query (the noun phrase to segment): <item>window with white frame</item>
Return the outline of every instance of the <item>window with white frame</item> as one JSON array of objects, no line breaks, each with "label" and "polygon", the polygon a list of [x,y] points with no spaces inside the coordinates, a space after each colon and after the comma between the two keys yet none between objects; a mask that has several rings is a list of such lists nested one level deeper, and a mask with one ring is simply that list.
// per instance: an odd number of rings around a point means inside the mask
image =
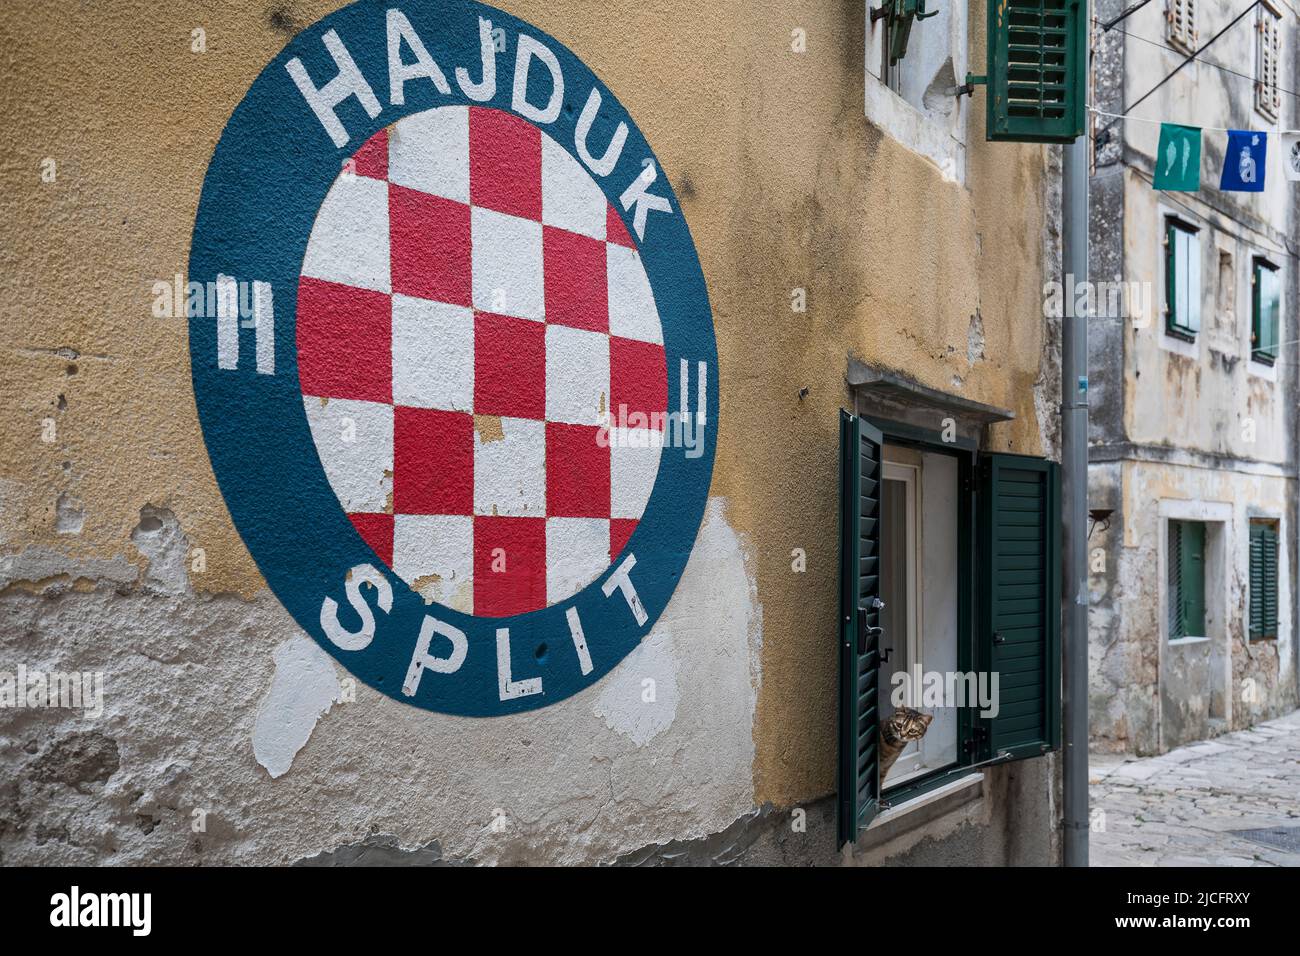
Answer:
[{"label": "window with white frame", "polygon": [[1171,44],[1190,52],[1195,50],[1198,39],[1196,21],[1198,0],[1168,0],[1166,9],[1167,29],[1167,38]]},{"label": "window with white frame", "polygon": [[1255,103],[1257,111],[1271,119],[1277,120],[1280,105],[1279,75],[1280,47],[1280,15],[1264,3],[1257,8],[1255,74]]}]

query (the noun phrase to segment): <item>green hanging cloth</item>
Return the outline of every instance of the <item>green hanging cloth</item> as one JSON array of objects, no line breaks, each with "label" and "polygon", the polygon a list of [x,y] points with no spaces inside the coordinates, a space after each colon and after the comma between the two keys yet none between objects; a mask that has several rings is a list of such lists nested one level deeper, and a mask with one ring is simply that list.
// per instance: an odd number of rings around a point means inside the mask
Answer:
[{"label": "green hanging cloth", "polygon": [[1154,189],[1168,191],[1198,191],[1200,184],[1201,128],[1162,122],[1155,164]]}]

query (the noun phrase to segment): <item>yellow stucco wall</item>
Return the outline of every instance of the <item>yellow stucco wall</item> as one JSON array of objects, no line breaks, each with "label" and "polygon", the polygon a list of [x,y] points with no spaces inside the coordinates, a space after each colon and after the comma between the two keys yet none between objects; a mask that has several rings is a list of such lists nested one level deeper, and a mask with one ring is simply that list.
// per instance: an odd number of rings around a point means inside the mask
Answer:
[{"label": "yellow stucco wall", "polygon": [[[569,2],[510,0],[509,9],[567,44],[616,92],[653,145],[682,202],[708,283],[717,331],[722,409],[712,494],[726,499],[728,520],[753,546],[764,626],[756,728],[755,800],[787,805],[831,791],[834,779],[838,409],[851,403],[844,381],[847,356],[904,372],[927,385],[1016,411],[1016,421],[993,429],[996,448],[1035,454],[1044,449],[1034,397],[1044,349],[1042,302],[1046,148],[983,142],[983,91],[973,97],[964,187],[875,128],[863,117],[863,6],[842,0]],[[252,596],[266,587],[231,524],[208,463],[192,396],[185,323],[151,316],[151,284],[184,271],[201,182],[222,127],[256,75],[295,33],[340,3],[153,3],[125,0],[103,9],[46,2],[14,6],[0,21],[6,80],[0,94],[4,148],[0,163],[6,210],[0,228],[5,284],[0,449],[0,534],[9,553],[30,545],[88,557],[136,556],[129,539],[146,502],[173,511],[192,544],[206,549],[207,573],[191,576],[196,590]],[[64,492],[85,514],[81,535],[56,533],[56,502]],[[967,362],[968,331],[976,310],[982,316],[985,359]],[[971,3],[972,62],[982,62],[983,3]],[[790,30],[807,30],[808,52],[790,52]],[[789,294],[807,288],[808,312],[792,313]],[[808,572],[791,572],[793,548],[807,550]],[[191,53],[191,30],[206,30],[207,52]],[[57,162],[57,182],[41,182],[41,162]],[[55,421],[57,439],[41,441],[46,418]]]}]

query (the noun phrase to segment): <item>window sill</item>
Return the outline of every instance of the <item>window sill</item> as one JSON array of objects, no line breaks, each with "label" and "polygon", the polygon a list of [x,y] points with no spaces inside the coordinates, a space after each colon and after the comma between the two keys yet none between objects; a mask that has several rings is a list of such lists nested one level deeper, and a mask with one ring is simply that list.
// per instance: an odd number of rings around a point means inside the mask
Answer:
[{"label": "window sill", "polygon": [[1187,646],[1210,642],[1211,638],[1207,636],[1189,636],[1181,638],[1168,640],[1169,646]]},{"label": "window sill", "polygon": [[863,849],[884,843],[902,834],[981,798],[984,792],[984,774],[978,771],[966,774],[881,811],[858,840],[857,849]]}]

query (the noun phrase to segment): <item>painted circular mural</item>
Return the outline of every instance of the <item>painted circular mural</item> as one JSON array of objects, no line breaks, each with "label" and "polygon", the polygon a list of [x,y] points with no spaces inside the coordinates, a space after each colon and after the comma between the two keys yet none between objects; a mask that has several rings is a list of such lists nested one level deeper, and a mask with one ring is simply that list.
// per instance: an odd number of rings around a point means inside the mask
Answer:
[{"label": "painted circular mural", "polygon": [[662,613],[685,569],[707,498],[716,438],[718,376],[711,314],[700,264],[675,194],[635,123],[605,86],[559,42],[500,10],[462,0],[435,0],[398,7],[355,3],[305,30],[262,72],[231,117],[208,168],[194,231],[189,272],[190,349],[196,401],[212,465],[236,526],[278,599],[325,650],[362,681],[398,700],[434,711],[485,716],[541,707],[589,687],[637,645]]}]

